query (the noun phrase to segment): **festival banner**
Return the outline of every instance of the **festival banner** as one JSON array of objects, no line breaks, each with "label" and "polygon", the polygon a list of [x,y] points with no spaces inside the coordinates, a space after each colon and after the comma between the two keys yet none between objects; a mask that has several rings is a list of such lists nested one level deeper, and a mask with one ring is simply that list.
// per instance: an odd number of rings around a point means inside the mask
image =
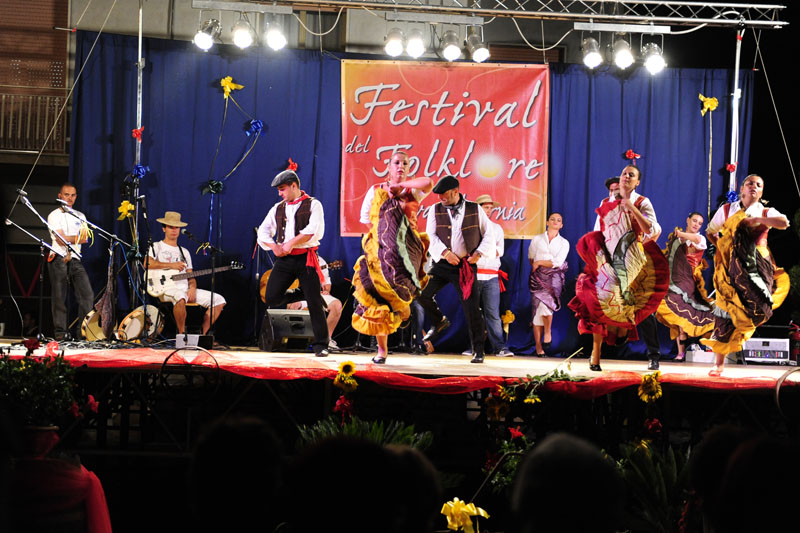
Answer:
[{"label": "festival banner", "polygon": [[[345,60],[342,64],[342,121],[341,232],[343,236],[361,235],[367,229],[359,220],[361,204],[368,188],[388,178],[387,165],[392,154],[398,150],[406,151],[411,159],[409,176],[427,176],[436,181],[448,174],[460,179],[460,190],[469,200],[488,193],[498,204],[489,217],[504,228],[506,238],[527,239],[545,230],[547,199],[549,108],[549,71],[547,65],[531,65]],[[424,229],[429,208],[439,200],[437,194],[430,194],[420,208],[420,227]]]}]

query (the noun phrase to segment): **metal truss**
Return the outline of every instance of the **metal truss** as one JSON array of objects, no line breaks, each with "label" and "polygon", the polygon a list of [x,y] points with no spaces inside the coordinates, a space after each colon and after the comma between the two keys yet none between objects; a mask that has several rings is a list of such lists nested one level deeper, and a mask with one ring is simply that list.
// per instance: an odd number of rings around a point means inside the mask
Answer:
[{"label": "metal truss", "polygon": [[[234,2],[215,1],[201,2],[194,0],[193,4],[217,4],[213,9],[224,9],[239,10],[243,4],[252,6],[289,5],[295,10],[342,9],[367,9],[410,13],[488,17],[506,17],[600,23],[663,24],[687,26],[746,27],[774,29],[786,26],[788,22],[780,20],[780,14],[787,6],[772,4],[752,4],[725,2],[635,1],[607,0],[439,0],[293,0]],[[224,3],[231,7],[220,7]]]}]

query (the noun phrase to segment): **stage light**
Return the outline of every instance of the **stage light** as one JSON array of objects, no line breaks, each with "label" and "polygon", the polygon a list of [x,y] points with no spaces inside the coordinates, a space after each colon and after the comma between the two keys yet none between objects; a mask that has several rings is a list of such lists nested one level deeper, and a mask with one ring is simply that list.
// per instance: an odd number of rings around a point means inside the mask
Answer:
[{"label": "stage light", "polygon": [[219,35],[221,30],[219,21],[216,19],[209,19],[201,24],[193,40],[194,44],[201,49],[205,51],[209,50],[213,46],[216,39]]},{"label": "stage light", "polygon": [[273,22],[268,25],[267,31],[265,33],[264,39],[270,48],[276,51],[280,50],[286,46],[287,40],[279,24],[275,22]]},{"label": "stage light", "polygon": [[666,64],[662,54],[662,51],[658,44],[650,42],[643,47],[642,52],[644,59],[644,65],[651,75],[654,75],[660,72],[665,68]]},{"label": "stage light", "polygon": [[593,69],[603,63],[602,56],[600,52],[600,46],[597,40],[592,37],[588,37],[583,39],[581,47],[583,51],[583,62],[588,68]]},{"label": "stage light", "polygon": [[633,64],[634,60],[629,43],[620,37],[613,43],[613,55],[615,64],[621,69],[625,69]]},{"label": "stage light", "polygon": [[255,39],[255,33],[250,23],[244,16],[240,16],[240,18],[232,28],[232,36],[234,44],[241,49],[245,49],[252,45]]},{"label": "stage light", "polygon": [[418,29],[412,29],[409,33],[406,46],[406,51],[409,56],[413,58],[418,58],[424,54],[426,49],[422,31]]},{"label": "stage light", "polygon": [[443,35],[441,41],[441,52],[444,58],[449,61],[454,61],[460,58],[461,54],[461,41],[459,36],[454,30],[448,30]]},{"label": "stage light", "polygon": [[472,60],[478,63],[481,63],[490,57],[490,53],[488,47],[483,41],[480,35],[476,32],[471,32],[466,39],[466,44],[467,48],[470,53]]},{"label": "stage light", "polygon": [[385,44],[384,49],[387,55],[394,57],[400,56],[404,49],[404,36],[402,30],[393,27],[388,33],[385,39]]}]

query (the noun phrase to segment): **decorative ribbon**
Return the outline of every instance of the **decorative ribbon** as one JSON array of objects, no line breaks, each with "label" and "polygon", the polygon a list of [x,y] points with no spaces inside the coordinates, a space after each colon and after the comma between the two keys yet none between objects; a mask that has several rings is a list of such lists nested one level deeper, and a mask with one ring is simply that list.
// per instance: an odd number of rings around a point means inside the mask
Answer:
[{"label": "decorative ribbon", "polygon": [[735,171],[737,167],[737,163],[728,163],[726,166],[726,171],[729,172],[735,172]]},{"label": "decorative ribbon", "polygon": [[132,176],[138,179],[143,178],[146,174],[150,172],[150,167],[141,165],[134,165],[132,172]]},{"label": "decorative ribbon", "polygon": [[703,105],[701,112],[701,115],[704,117],[707,111],[713,111],[717,109],[719,103],[717,97],[706,97],[699,93],[699,99]]},{"label": "decorative ribbon", "polygon": [[334,412],[341,412],[341,424],[343,427],[346,421],[346,417],[351,417],[353,413],[353,406],[351,401],[342,393],[337,401],[333,409]]},{"label": "decorative ribbon", "polygon": [[459,285],[461,289],[463,297],[465,301],[470,297],[474,281],[475,275],[466,257],[461,259],[459,267]]},{"label": "decorative ribbon", "polygon": [[631,161],[634,166],[636,165],[636,160],[640,158],[641,156],[640,154],[636,153],[631,149],[628,149],[625,153],[625,158]]},{"label": "decorative ribbon", "polygon": [[93,246],[94,237],[93,232],[89,227],[86,221],[81,223],[78,234],[78,242],[82,242],[85,240],[89,242],[89,246]]},{"label": "decorative ribbon", "polygon": [[142,133],[145,127],[141,126],[140,128],[134,129],[132,131],[132,137],[135,138],[140,144],[142,141]]},{"label": "decorative ribbon", "polygon": [[288,160],[288,165],[286,170],[296,171],[298,167],[298,164],[292,160],[291,156]]},{"label": "decorative ribbon", "polygon": [[45,356],[48,357],[57,357],[57,352],[59,348],[59,343],[56,341],[52,341],[47,343],[46,347]]},{"label": "decorative ribbon", "polygon": [[263,122],[260,120],[251,120],[249,124],[249,129],[245,133],[248,137],[253,134],[259,134],[263,128]]},{"label": "decorative ribbon", "polygon": [[218,194],[223,190],[224,186],[224,182],[219,180],[209,180],[205,186],[202,190],[202,194],[204,195],[208,193],[214,194]]},{"label": "decorative ribbon", "polygon": [[195,253],[197,255],[202,251],[204,256],[205,254],[205,250],[209,248],[210,246],[210,242],[206,242],[199,245]]},{"label": "decorative ribbon", "polygon": [[474,533],[473,525],[471,516],[480,516],[485,518],[489,518],[489,514],[481,508],[476,506],[472,503],[467,503],[457,498],[453,498],[455,499],[444,504],[441,510],[441,514],[446,515],[448,522],[448,529],[456,531],[463,529],[467,533]]},{"label": "decorative ribbon", "polygon": [[227,99],[232,91],[235,90],[243,89],[244,86],[233,82],[232,76],[226,76],[220,80],[220,84],[223,90],[224,94],[224,98]]},{"label": "decorative ribbon", "polygon": [[133,204],[131,204],[128,200],[124,200],[117,209],[120,214],[117,220],[123,220],[126,218],[131,217],[133,212],[135,208]]},{"label": "decorative ribbon", "polygon": [[494,275],[498,275],[498,281],[501,293],[506,291],[505,283],[504,285],[503,280],[508,281],[508,274],[501,270],[478,268],[477,273],[479,274]]},{"label": "decorative ribbon", "polygon": [[740,200],[737,192],[734,190],[729,190],[726,195],[727,202],[730,203],[734,203]]}]

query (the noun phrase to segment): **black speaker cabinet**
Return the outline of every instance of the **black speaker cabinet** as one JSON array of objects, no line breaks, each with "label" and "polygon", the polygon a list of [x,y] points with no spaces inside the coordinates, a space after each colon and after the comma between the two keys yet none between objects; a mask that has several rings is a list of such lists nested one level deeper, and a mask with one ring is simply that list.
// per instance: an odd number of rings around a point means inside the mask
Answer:
[{"label": "black speaker cabinet", "polygon": [[314,337],[311,325],[309,311],[302,310],[267,309],[262,323],[259,338],[259,348],[264,351],[307,350],[308,345],[312,342]]}]

